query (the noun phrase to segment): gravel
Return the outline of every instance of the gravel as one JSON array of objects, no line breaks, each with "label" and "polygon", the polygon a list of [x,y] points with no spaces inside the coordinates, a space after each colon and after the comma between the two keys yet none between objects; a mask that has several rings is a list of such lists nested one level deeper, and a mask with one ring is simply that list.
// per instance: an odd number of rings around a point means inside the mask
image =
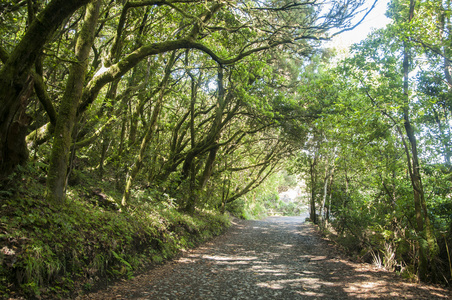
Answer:
[{"label": "gravel", "polygon": [[248,221],[238,220],[226,233],[195,249],[185,253],[178,258],[130,281],[121,282],[107,290],[79,297],[78,299],[224,299],[232,300],[247,299],[429,299],[449,299],[452,295],[451,291],[440,287],[411,283],[403,280],[395,274],[384,271],[368,264],[352,263],[335,250],[331,243],[319,236],[312,225],[304,222],[304,217],[271,217],[260,221]]}]

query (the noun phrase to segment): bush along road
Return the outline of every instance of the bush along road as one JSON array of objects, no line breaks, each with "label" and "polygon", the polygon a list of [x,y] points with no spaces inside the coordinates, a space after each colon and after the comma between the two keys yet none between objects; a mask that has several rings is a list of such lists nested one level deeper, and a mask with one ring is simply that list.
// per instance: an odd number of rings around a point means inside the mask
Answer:
[{"label": "bush along road", "polygon": [[259,221],[251,221],[237,220],[226,233],[195,249],[184,253],[177,258],[131,280],[120,282],[104,290],[76,297],[78,300],[93,299],[401,299],[449,299],[452,295],[451,291],[441,287],[409,282],[399,276],[369,264],[351,262],[337,251],[332,243],[320,237],[312,224],[304,221],[304,217],[272,217]]}]

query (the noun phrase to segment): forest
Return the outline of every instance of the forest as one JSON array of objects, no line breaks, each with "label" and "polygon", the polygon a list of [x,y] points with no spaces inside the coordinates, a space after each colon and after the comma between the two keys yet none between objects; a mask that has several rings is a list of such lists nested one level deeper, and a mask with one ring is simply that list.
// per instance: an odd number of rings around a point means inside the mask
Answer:
[{"label": "forest", "polygon": [[279,201],[278,192],[303,180],[311,222],[361,260],[379,265],[412,280],[450,285],[452,280],[452,148],[450,115],[452,111],[452,20],[450,0],[390,0],[385,14],[391,22],[348,49],[332,49],[326,42],[360,25],[379,0],[71,0],[0,0],[0,296],[67,296],[75,290],[88,291],[104,278],[129,278],[138,270],[172,257],[180,249],[190,248],[222,232],[229,225],[229,216],[248,218],[264,217],[270,206],[286,214],[298,214],[300,209]]}]

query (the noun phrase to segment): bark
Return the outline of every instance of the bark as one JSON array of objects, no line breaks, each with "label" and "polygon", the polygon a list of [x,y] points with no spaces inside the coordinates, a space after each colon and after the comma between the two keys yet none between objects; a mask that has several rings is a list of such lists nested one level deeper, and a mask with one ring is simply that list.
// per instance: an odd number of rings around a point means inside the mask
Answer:
[{"label": "bark", "polygon": [[[197,91],[201,80],[201,74],[197,84],[193,75],[188,71],[189,76],[191,80],[191,87],[190,112],[190,120],[189,124],[190,130],[190,135],[191,149],[195,149],[196,145],[195,118],[195,107],[197,95]],[[196,169],[195,162],[192,158],[190,161],[190,171],[189,178],[190,176],[189,188],[189,192],[188,199],[186,199],[185,211],[191,214],[193,214],[197,200],[197,196],[196,175]],[[188,61],[188,50],[187,52],[186,58]]]},{"label": "bark", "polygon": [[221,130],[224,126],[224,122],[222,122],[223,113],[227,103],[229,99],[225,97],[225,93],[223,85],[223,71],[220,66],[218,69],[218,86],[219,88],[216,106],[214,119],[208,133],[205,138],[196,144],[196,146],[192,145],[192,147],[188,153],[185,159],[182,169],[182,179],[187,178],[192,163],[195,158],[202,153],[209,150],[218,140]]},{"label": "bark", "polygon": [[[260,169],[255,177],[251,179],[249,183],[241,190],[235,193],[231,196],[226,199],[224,203],[231,203],[258,187],[269,176],[274,172],[279,162],[279,160],[274,157],[274,150],[266,157],[266,162]],[[269,168],[265,175],[264,173],[267,168]]]},{"label": "bark", "polygon": [[[403,89],[405,101],[403,109],[404,125],[405,131],[410,145],[409,149],[411,154],[411,160],[407,150],[407,158],[411,166],[409,169],[413,192],[413,196],[415,208],[415,213],[417,228],[417,232],[420,236],[419,245],[419,267],[418,272],[419,278],[423,281],[427,280],[428,267],[436,251],[437,246],[432,231],[426,203],[424,191],[421,178],[420,167],[417,149],[417,142],[414,130],[409,117],[409,80],[410,58],[410,51],[408,43],[404,41],[403,60]],[[409,23],[414,16],[415,0],[410,0]]]},{"label": "bark", "polygon": [[[443,123],[440,118],[438,111],[433,107],[434,108],[432,108],[435,121],[438,127],[439,133],[439,140],[443,145],[443,151],[444,161],[447,168],[450,168],[451,164],[451,158],[452,154],[449,137],[450,137],[450,127],[448,126],[444,126]],[[444,124],[448,124],[449,121],[447,117],[447,113],[445,110],[444,115]],[[449,132],[446,132],[446,130],[449,131]]]},{"label": "bark", "polygon": [[[108,66],[112,62],[117,63],[120,59],[121,55],[122,35],[126,15],[131,2],[126,2],[126,3],[117,28],[117,33],[107,63]],[[135,81],[137,70],[137,65],[135,65],[133,69],[132,76],[129,77],[128,86],[122,97],[122,102],[127,107],[127,103],[130,99],[132,91],[137,90],[142,90],[142,93],[146,92],[146,86],[148,82],[150,70],[150,66],[148,64],[148,69],[145,81],[139,86],[135,86]],[[101,179],[103,176],[103,168],[106,157],[108,147],[111,142],[110,136],[106,136],[103,141],[101,156],[99,167],[99,174]],[[132,115],[132,119],[129,137],[129,146],[135,144],[135,140],[138,120],[135,111]],[[116,96],[118,85],[121,79],[115,79],[110,87],[106,98],[113,103],[117,97]],[[123,123],[120,140],[120,145],[117,157],[120,165],[121,154],[123,150],[125,133],[125,120]],[[138,37],[142,35],[144,29],[143,25],[146,21],[149,12],[148,10],[142,21],[142,24],[138,33]],[[139,39],[135,44],[135,48],[141,46]],[[120,174],[115,177],[120,178]],[[117,173],[121,172],[118,168]],[[135,124],[135,119],[137,120]]]},{"label": "bark", "polygon": [[[185,37],[170,41],[168,41],[146,45],[140,47],[116,63],[109,66],[107,65],[104,71],[93,78],[89,83],[84,93],[82,102],[79,108],[79,112],[85,110],[96,98],[102,88],[108,83],[120,78],[145,58],[149,56],[160,54],[182,49],[198,49],[208,54],[216,61],[220,64],[224,64],[233,63],[257,51],[249,51],[245,54],[239,55],[233,59],[223,59],[214,54],[212,50],[196,41],[197,35],[198,37],[199,26],[194,26],[193,30]],[[206,13],[202,13],[199,17],[203,22],[207,22],[211,18],[218,12],[222,5],[214,4]],[[161,3],[159,1],[153,2],[155,4]],[[122,33],[118,32],[117,35]]]},{"label": "bark", "polygon": [[47,89],[43,79],[41,75],[36,72],[33,72],[34,84],[34,89],[38,98],[40,102],[44,108],[49,118],[51,125],[54,126],[56,125],[57,113],[47,92]]},{"label": "bark", "polygon": [[71,146],[75,148],[75,149],[79,149],[90,145],[97,139],[99,138],[99,136],[117,119],[114,117],[112,117],[109,119],[98,129],[90,136],[76,142]]},{"label": "bark", "polygon": [[33,66],[43,47],[49,40],[58,27],[65,19],[73,14],[78,9],[92,0],[75,0],[71,1],[61,0],[53,0],[46,7],[33,21],[30,25],[25,35],[9,56],[7,60],[0,70],[0,178],[9,174],[17,164],[25,162],[28,157],[25,139],[28,125],[26,120],[25,113],[27,102],[24,96],[29,95],[30,87],[34,83],[29,80],[31,67]]},{"label": "bark", "polygon": [[322,219],[323,217],[326,205],[327,194],[328,188],[328,165],[326,165],[325,169],[325,173],[323,187],[323,193],[322,206],[321,204],[319,215],[320,215]]},{"label": "bark", "polygon": [[182,128],[185,122],[189,115],[189,112],[186,112],[176,124],[173,130],[172,135],[170,146],[170,150],[169,157],[168,161],[164,163],[158,175],[154,177],[155,179],[155,184],[159,184],[166,181],[170,174],[176,171],[178,167],[184,160],[184,155],[182,152],[188,144],[188,142],[183,143],[187,130]]},{"label": "bark", "polygon": [[[195,139],[194,116],[194,104],[192,100],[192,105],[190,127],[191,136],[193,137],[191,140],[191,148],[186,155],[182,166],[181,181],[183,181],[188,178],[193,164],[196,158],[207,153],[209,153],[205,163],[203,172],[198,185],[196,185],[196,190],[201,190],[206,184],[211,175],[215,161],[217,152],[221,145],[218,142],[222,130],[225,126],[233,117],[236,113],[238,106],[238,104],[225,115],[227,116],[223,118],[226,107],[234,95],[231,93],[225,94],[225,90],[223,84],[223,71],[222,67],[218,67],[218,91],[217,102],[215,106],[215,113],[211,125],[207,134],[203,139],[196,143]],[[186,201],[186,210],[193,210],[193,205],[188,198]]]},{"label": "bark", "polygon": [[317,163],[317,153],[316,153],[314,158],[310,161],[310,169],[311,189],[310,210],[310,217],[311,221],[315,224],[317,224],[316,206],[315,203],[316,198],[315,195],[316,175],[315,167]]},{"label": "bark", "polygon": [[452,50],[451,51],[452,39],[452,25],[447,15],[446,11],[449,12],[451,8],[450,0],[446,0],[446,10],[442,16],[441,25],[441,29],[442,33],[446,32],[447,37],[444,42],[443,48],[443,52],[442,54],[444,58],[444,73],[445,77],[450,89],[452,85],[451,67],[450,62]]},{"label": "bark", "polygon": [[171,70],[176,60],[176,52],[174,51],[171,55],[171,57],[166,67],[164,77],[161,82],[159,86],[159,97],[152,112],[151,120],[148,125],[148,128],[144,137],[141,144],[139,154],[130,172],[127,176],[125,188],[122,199],[121,204],[124,208],[130,200],[131,193],[131,189],[133,182],[135,178],[138,174],[141,169],[146,151],[148,145],[153,137],[155,132],[157,128],[157,122],[163,103],[165,89],[170,78]]},{"label": "bark", "polygon": [[[447,20],[442,20],[442,27],[446,26],[447,37],[444,42],[443,50],[444,64],[444,74],[449,87],[449,93],[452,93],[452,81],[450,60],[452,51],[451,49],[452,41],[452,26],[449,17],[448,19],[444,14],[443,18]],[[448,133],[447,135],[441,127],[439,120],[435,115],[441,134],[441,139],[444,145],[444,157],[446,165],[449,169],[451,166],[451,160],[452,152],[450,138],[450,126],[446,126]],[[450,12],[450,0],[448,0],[446,6],[446,10]],[[448,124],[447,116],[445,122],[445,124]],[[445,111],[445,115],[447,115],[446,110]],[[444,28],[442,30],[444,33]]]},{"label": "bark", "polygon": [[[228,178],[224,179],[223,178],[222,189],[222,197],[220,206],[219,210],[221,214],[224,214],[226,210],[226,207],[228,196],[229,198],[231,180]],[[227,164],[225,167],[227,168]]]},{"label": "bark", "polygon": [[337,151],[333,151],[333,157],[332,155],[333,165],[330,171],[328,160],[325,167],[324,187],[323,188],[323,199],[321,208],[320,213],[319,215],[322,216],[324,222],[327,222],[329,218],[328,205],[327,199],[328,197],[328,192],[329,188],[331,191],[331,185],[333,176],[335,169],[334,159],[335,153]]},{"label": "bark", "polygon": [[95,30],[99,15],[101,0],[99,0],[87,5],[85,19],[76,43],[75,54],[77,62],[72,65],[65,91],[61,103],[55,128],[54,138],[47,181],[47,198],[50,202],[59,204],[63,203],[65,190],[69,155],[72,138],[71,139],[72,132],[76,119],[77,107],[83,91],[85,77],[88,65],[88,59],[90,51],[94,41]]},{"label": "bark", "polygon": [[54,126],[52,126],[50,122],[34,130],[26,136],[26,141],[28,149],[29,148],[33,148],[38,146],[44,143],[49,140],[52,136],[54,131]]},{"label": "bark", "polygon": [[196,168],[196,164],[193,162],[190,168],[189,192],[189,197],[187,200],[186,206],[184,210],[191,215],[194,213],[197,201],[198,201],[198,190],[196,184],[196,175],[197,171]]},{"label": "bark", "polygon": [[[330,178],[330,181],[329,186],[330,186],[328,198],[328,203],[326,209],[325,218],[326,222],[329,222],[330,214],[331,210],[332,194],[333,190],[332,187],[334,175],[334,173],[333,171]],[[332,170],[334,171],[334,169]]]},{"label": "bark", "polygon": [[[119,81],[117,80],[110,84],[110,85],[105,97],[105,101],[101,107],[98,113],[98,117],[100,118],[105,114],[108,118],[112,118],[113,105],[107,105],[110,103],[114,103],[116,96]],[[98,172],[100,181],[102,180],[104,172],[104,168],[105,160],[107,156],[107,151],[111,143],[111,139],[109,133],[105,132],[103,136],[101,148],[101,154],[99,164]]]},{"label": "bark", "polygon": [[209,179],[212,174],[213,169],[217,153],[219,149],[219,147],[215,147],[209,151],[209,154],[207,159],[205,165],[201,180],[200,181],[200,189],[203,189],[206,185]]},{"label": "bark", "polygon": [[2,144],[0,144],[0,161],[1,165],[0,172],[0,179],[2,179],[11,173],[17,165],[22,164],[28,160],[28,149],[25,141],[25,137],[27,133],[27,129],[31,119],[26,113],[26,108],[28,104],[28,100],[32,93],[33,89],[33,79],[30,75],[27,79],[24,85],[24,89],[20,92],[17,98],[18,102],[14,112],[8,117],[11,117],[7,124],[1,124],[0,129],[2,136]]}]

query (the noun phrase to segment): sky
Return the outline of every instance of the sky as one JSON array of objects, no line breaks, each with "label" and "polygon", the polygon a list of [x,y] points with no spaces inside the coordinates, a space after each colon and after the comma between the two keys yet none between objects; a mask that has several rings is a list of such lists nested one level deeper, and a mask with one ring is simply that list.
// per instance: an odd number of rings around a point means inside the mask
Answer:
[{"label": "sky", "polygon": [[[388,24],[390,20],[384,16],[389,0],[379,0],[376,6],[372,11],[359,26],[353,30],[345,32],[334,38],[332,42],[334,46],[338,47],[336,46],[347,48],[352,44],[357,43],[366,38],[367,35],[374,29],[381,28]],[[373,0],[368,0],[370,6],[373,2]],[[356,22],[360,20],[358,19]]]}]

